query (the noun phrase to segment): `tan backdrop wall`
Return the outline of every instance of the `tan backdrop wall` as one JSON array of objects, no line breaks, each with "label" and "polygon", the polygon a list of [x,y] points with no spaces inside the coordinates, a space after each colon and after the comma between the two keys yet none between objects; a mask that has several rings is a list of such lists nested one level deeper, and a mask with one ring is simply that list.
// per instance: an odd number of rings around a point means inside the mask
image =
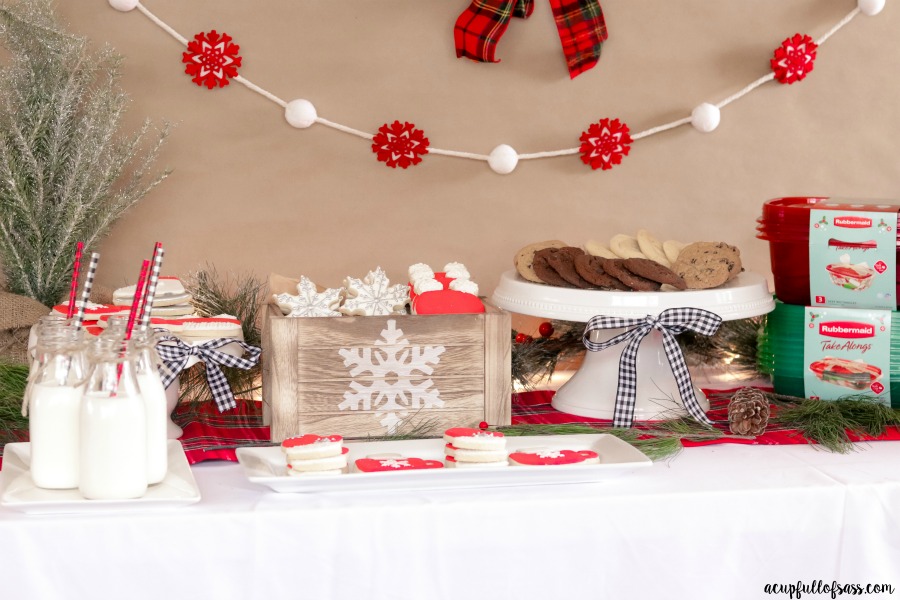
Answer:
[{"label": "tan backdrop wall", "polygon": [[[177,124],[160,163],[175,170],[172,176],[118,225],[104,245],[99,282],[113,287],[134,281],[139,264],[159,238],[167,247],[165,272],[182,275],[209,262],[222,270],[306,274],[322,285],[338,285],[345,275],[361,276],[379,264],[398,281],[412,262],[427,262],[437,269],[450,260],[465,262],[488,294],[520,245],[556,237],[574,244],[644,227],[664,238],[726,240],[742,248],[748,268],[768,273],[767,245],[753,236],[762,201],[782,194],[898,198],[900,67],[900,10],[893,1],[876,17],[860,16],[822,47],[812,75],[792,86],[771,83],[725,109],[719,130],[704,135],[687,126],[636,142],[622,164],[607,172],[592,171],[575,156],[524,162],[509,176],[496,175],[486,163],[432,155],[406,171],[387,168],[376,160],[366,141],[319,126],[297,131],[286,123],[281,109],[236,83],[211,92],[192,83],[181,67],[181,46],[137,12],[117,13],[103,0],[60,0],[60,15],[76,31],[125,55],[123,85],[133,99],[127,125],[133,128],[145,117]],[[577,146],[580,132],[602,117],[621,117],[635,132],[685,116],[700,102],[721,100],[768,71],[769,56],[784,38],[801,31],[817,38],[855,6],[855,0],[602,0],[610,36],[597,69],[569,81],[548,2],[537,0],[533,18],[513,23],[498,49],[503,62],[490,65],[455,59],[451,27],[467,0],[148,0],[145,5],[187,37],[215,28],[233,35],[245,60],[240,74],[284,99],[308,98],[325,118],[373,133],[384,121],[408,120],[425,130],[433,146],[486,154],[503,142],[525,153]]]}]

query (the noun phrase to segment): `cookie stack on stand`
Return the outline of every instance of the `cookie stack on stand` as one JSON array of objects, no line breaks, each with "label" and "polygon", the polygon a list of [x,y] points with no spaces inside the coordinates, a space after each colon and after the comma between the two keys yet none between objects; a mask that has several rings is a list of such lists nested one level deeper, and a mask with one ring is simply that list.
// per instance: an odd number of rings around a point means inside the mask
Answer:
[{"label": "cookie stack on stand", "polygon": [[760,336],[757,355],[759,370],[771,375],[776,392],[793,396],[833,400],[848,396],[868,396],[887,406],[900,407],[900,330],[897,324],[898,270],[898,202],[837,200],[817,197],[788,197],[765,202],[757,230],[759,239],[768,240],[777,301]]},{"label": "cookie stack on stand", "polygon": [[674,240],[661,242],[646,230],[639,230],[636,236],[617,234],[606,244],[593,240],[586,242],[582,248],[569,245],[559,239],[529,244],[517,252],[514,262],[519,275],[528,281],[560,287],[617,291],[651,292],[708,289],[721,286],[735,278],[742,270],[740,250],[724,242],[696,242],[687,244]]}]

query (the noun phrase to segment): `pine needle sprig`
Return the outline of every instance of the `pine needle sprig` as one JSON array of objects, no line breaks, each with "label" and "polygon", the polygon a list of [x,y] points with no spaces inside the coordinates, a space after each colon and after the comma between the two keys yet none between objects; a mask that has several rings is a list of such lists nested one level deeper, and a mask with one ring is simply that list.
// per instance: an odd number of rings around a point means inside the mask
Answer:
[{"label": "pine needle sprig", "polygon": [[29,367],[25,365],[11,364],[0,362],[0,454],[6,443],[23,441],[28,425],[28,419],[22,415],[22,402],[26,387]]},{"label": "pine needle sprig", "polygon": [[540,383],[550,380],[559,362],[576,357],[585,351],[582,339],[585,323],[562,321],[551,321],[555,334],[551,337],[539,337],[523,343],[516,343],[517,332],[512,331],[512,353],[511,366],[512,380],[521,390],[532,390]]},{"label": "pine needle sprig", "polygon": [[[209,317],[228,313],[242,322],[244,342],[257,347],[261,344],[261,333],[259,321],[264,283],[252,274],[228,274],[222,277],[213,265],[207,264],[204,268],[187,276],[183,282],[186,289],[192,296],[192,302],[199,315]],[[221,368],[235,396],[248,399],[259,397],[261,391],[260,380],[261,366],[257,365],[254,369],[245,370],[227,367]],[[204,402],[214,400],[207,384],[204,364],[199,364],[181,373],[181,402]]]},{"label": "pine needle sprig", "polygon": [[772,420],[776,426],[788,429],[796,429],[805,437],[834,452],[845,453],[854,448],[851,435],[876,437],[882,435],[888,426],[900,426],[900,411],[884,405],[866,396],[849,396],[843,399],[833,401],[805,400],[795,404],[786,404],[778,409],[776,416]]},{"label": "pine needle sprig", "polygon": [[167,124],[157,130],[147,121],[135,135],[118,134],[128,99],[119,86],[121,58],[108,48],[92,51],[86,39],[67,33],[55,22],[51,0],[27,0],[14,5],[0,6],[0,42],[9,52],[9,61],[0,67],[0,257],[9,291],[31,297],[51,307],[65,294],[76,242],[84,241],[86,253],[95,249],[114,223],[169,175],[168,170],[156,174],[153,167],[168,132]]}]

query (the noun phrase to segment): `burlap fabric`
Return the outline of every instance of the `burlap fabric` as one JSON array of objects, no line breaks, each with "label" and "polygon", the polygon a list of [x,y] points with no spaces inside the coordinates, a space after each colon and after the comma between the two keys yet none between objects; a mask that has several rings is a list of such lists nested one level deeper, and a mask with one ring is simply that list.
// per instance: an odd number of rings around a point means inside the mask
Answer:
[{"label": "burlap fabric", "polygon": [[20,364],[27,364],[27,346],[30,329],[41,317],[50,313],[50,309],[34,299],[0,290],[0,360]]}]

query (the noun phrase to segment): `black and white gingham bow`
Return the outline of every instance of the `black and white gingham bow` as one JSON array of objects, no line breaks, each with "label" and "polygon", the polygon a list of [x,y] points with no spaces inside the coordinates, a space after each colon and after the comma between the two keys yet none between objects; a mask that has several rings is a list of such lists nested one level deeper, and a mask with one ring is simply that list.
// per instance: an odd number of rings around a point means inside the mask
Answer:
[{"label": "black and white gingham bow", "polygon": [[[156,348],[167,370],[162,376],[164,386],[168,387],[184,369],[190,358],[194,356],[205,363],[206,375],[211,391],[220,412],[235,408],[237,404],[231,389],[220,366],[234,367],[246,370],[252,368],[258,363],[261,349],[234,338],[223,338],[211,340],[194,346],[187,344],[175,336],[165,337],[165,343],[158,343]],[[232,343],[238,343],[247,354],[248,358],[238,358],[217,349]]]},{"label": "black and white gingham bow", "polygon": [[[591,351],[600,351],[623,342],[628,342],[620,357],[616,400],[613,423],[613,427],[631,427],[633,422],[636,396],[637,376],[636,360],[638,348],[645,336],[653,329],[660,331],[663,338],[663,344],[685,408],[699,422],[712,425],[699,404],[683,354],[674,336],[689,330],[708,336],[715,334],[723,319],[712,312],[697,308],[669,308],[656,316],[648,315],[642,318],[623,318],[597,315],[588,322],[583,337],[584,345]],[[628,330],[604,342],[594,342],[590,340],[590,333],[597,330],[627,328]]]}]

